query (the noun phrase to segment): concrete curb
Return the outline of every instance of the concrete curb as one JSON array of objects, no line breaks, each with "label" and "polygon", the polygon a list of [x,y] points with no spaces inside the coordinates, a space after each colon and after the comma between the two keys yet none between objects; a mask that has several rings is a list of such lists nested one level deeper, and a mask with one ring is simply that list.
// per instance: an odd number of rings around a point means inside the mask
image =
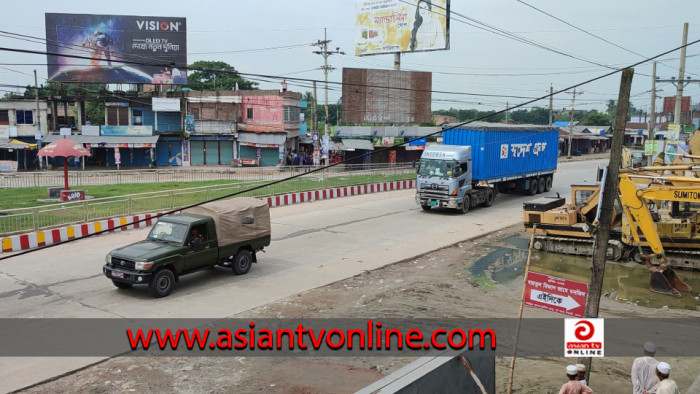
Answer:
[{"label": "concrete curb", "polygon": [[[2,251],[0,253],[14,252],[33,249],[91,235],[100,231],[113,229],[120,226],[128,225],[119,229],[120,231],[151,226],[156,221],[151,219],[162,213],[155,214],[145,214],[116,218],[83,224],[78,224],[49,230],[45,230],[1,238]],[[401,181],[385,182],[366,185],[341,187],[328,189],[293,193],[268,197],[266,199],[269,206],[274,207],[321,200],[381,192],[415,188],[415,180],[405,180]]]}]

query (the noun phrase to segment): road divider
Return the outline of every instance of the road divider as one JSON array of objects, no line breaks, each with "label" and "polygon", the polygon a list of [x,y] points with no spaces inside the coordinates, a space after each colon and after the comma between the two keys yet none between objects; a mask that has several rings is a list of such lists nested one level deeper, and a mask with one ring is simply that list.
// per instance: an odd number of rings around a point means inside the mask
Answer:
[{"label": "road divider", "polygon": [[[88,223],[78,224],[52,229],[5,237],[1,239],[2,253],[14,252],[38,248],[49,245],[87,236],[102,231],[126,225],[118,230],[124,231],[130,229],[148,227],[154,224],[157,216],[163,213],[154,213],[120,217]],[[265,197],[270,207],[275,207],[307,202],[389,191],[415,188],[415,180],[403,180],[363,185],[342,187],[293,193],[269,197]]]}]

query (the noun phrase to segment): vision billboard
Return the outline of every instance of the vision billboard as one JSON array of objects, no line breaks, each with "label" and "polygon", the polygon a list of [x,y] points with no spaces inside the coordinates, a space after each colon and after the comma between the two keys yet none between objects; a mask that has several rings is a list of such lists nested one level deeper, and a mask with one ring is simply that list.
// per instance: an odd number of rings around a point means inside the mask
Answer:
[{"label": "vision billboard", "polygon": [[169,17],[46,13],[45,17],[46,31],[48,74],[50,80],[62,82],[111,83],[172,84],[187,84],[186,72],[177,68],[187,66],[186,29],[186,18]]},{"label": "vision billboard", "polygon": [[357,33],[356,37],[355,54],[359,56],[389,53],[440,50],[449,49],[449,0],[356,0],[356,25]]}]

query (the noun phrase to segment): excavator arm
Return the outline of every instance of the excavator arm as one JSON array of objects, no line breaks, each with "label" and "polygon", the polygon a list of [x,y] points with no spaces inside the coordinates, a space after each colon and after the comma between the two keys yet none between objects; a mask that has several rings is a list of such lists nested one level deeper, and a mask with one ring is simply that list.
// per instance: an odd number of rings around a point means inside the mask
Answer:
[{"label": "excavator arm", "polygon": [[[642,190],[631,178],[631,174],[620,174],[619,183],[619,190],[621,205],[632,229],[631,233],[637,245],[641,245],[639,230],[643,235],[655,256],[643,256],[644,263],[648,267],[652,274],[650,285],[650,290],[661,293],[679,296],[681,291],[692,291],[691,287],[682,281],[669,266],[665,256],[664,249],[648,206],[648,202],[657,200],[688,202],[700,202],[700,179],[691,182],[687,178],[665,177],[665,184],[651,184]],[[651,264],[649,257],[655,257],[659,263],[658,268]],[[682,180],[682,186],[673,184],[675,180],[679,184]]]}]

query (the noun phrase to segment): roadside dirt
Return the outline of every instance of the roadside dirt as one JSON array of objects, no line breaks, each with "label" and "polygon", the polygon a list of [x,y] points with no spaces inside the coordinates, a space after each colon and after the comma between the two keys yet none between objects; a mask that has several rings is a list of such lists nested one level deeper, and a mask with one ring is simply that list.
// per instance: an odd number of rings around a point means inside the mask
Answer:
[{"label": "roadside dirt", "polygon": [[[252,318],[344,318],[392,317],[441,318],[447,317],[510,318],[517,317],[522,287],[521,280],[496,285],[493,289],[485,290],[472,279],[468,268],[488,251],[486,247],[509,235],[521,233],[521,226],[515,226],[473,241],[464,242],[448,248],[312,290],[231,317]],[[247,358],[240,357],[154,358],[116,358],[27,390],[26,392],[194,392],[216,393],[233,392],[243,393],[264,392],[287,393],[350,393],[368,385],[412,361],[408,358]],[[556,393],[565,381],[564,369],[571,361],[563,357],[517,358],[513,393]],[[634,358],[606,358],[593,360],[591,387],[598,393],[632,392],[629,372]],[[700,312],[685,310],[652,309],[629,304],[618,303],[604,297],[601,301],[601,315],[633,317],[656,316],[661,312],[667,317],[700,317]],[[700,374],[699,358],[662,358],[673,366],[672,375],[684,394]],[[507,392],[510,358],[498,358],[496,362],[497,392]],[[553,317],[553,313],[527,308],[526,317]],[[697,346],[698,338],[689,338],[689,346]]]}]

